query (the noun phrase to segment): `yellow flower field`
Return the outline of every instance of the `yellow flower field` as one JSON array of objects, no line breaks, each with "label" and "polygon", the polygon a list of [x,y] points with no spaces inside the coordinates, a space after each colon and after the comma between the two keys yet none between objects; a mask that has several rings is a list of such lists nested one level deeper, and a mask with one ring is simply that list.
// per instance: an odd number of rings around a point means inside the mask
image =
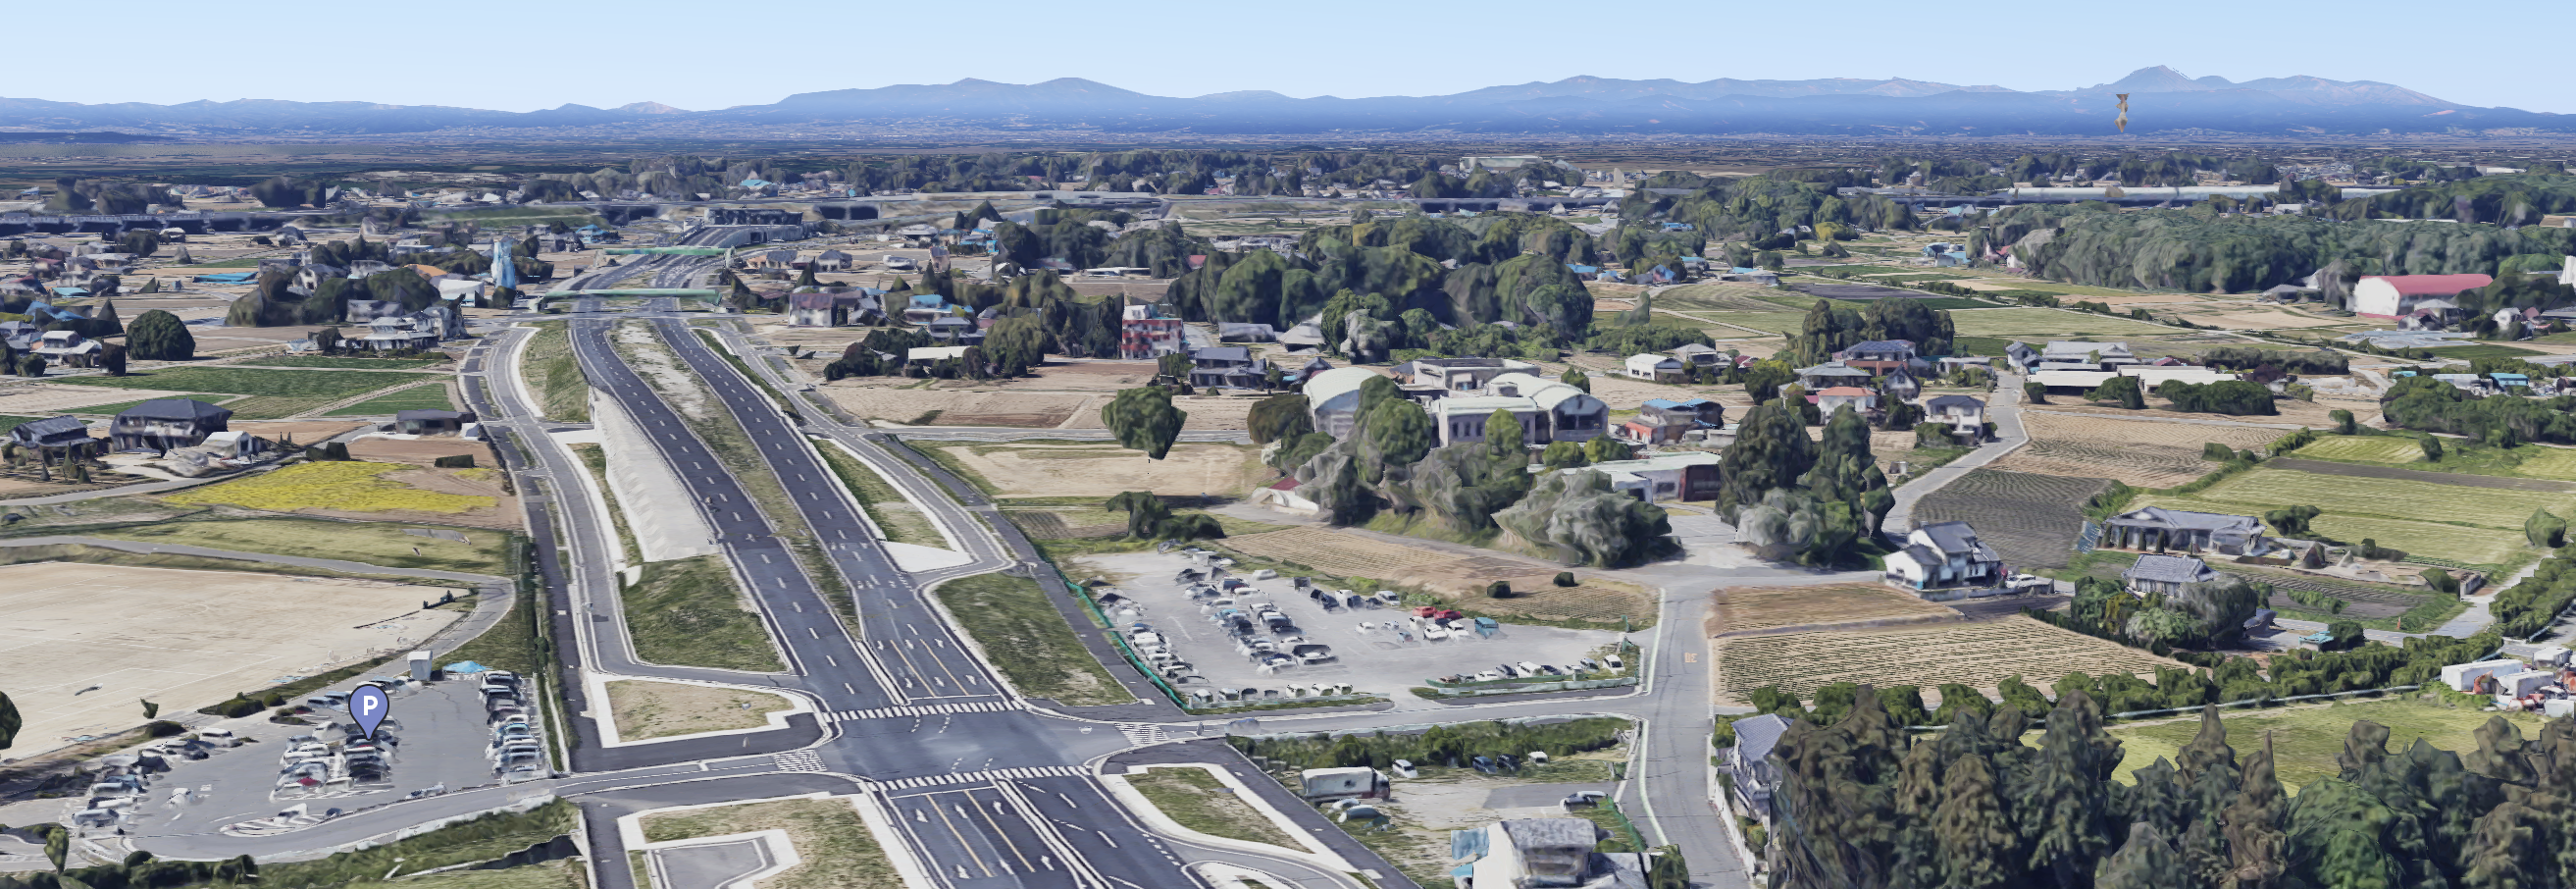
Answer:
[{"label": "yellow flower field", "polygon": [[380,477],[389,472],[415,467],[393,463],[331,461],[300,464],[257,476],[186,491],[165,498],[171,502],[194,505],[222,504],[280,512],[314,507],[359,512],[405,511],[456,514],[496,505],[495,498],[442,493],[418,489]]}]

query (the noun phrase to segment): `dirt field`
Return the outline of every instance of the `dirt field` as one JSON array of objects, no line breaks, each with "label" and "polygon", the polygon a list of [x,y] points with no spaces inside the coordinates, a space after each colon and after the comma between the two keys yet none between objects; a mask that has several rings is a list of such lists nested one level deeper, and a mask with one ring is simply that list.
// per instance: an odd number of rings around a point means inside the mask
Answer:
[{"label": "dirt field", "polygon": [[0,404],[5,404],[9,413],[25,416],[42,416],[63,413],[87,406],[113,404],[146,399],[176,397],[191,393],[174,391],[125,389],[111,387],[62,385],[29,382],[0,388]]},{"label": "dirt field", "polygon": [[1162,461],[1150,460],[1141,453],[1109,443],[1079,444],[937,445],[918,441],[917,448],[945,451],[955,462],[989,482],[999,497],[1108,497],[1124,491],[1144,490],[1173,495],[1234,495],[1244,493],[1263,478],[1251,451],[1241,446],[1206,443],[1176,444]]},{"label": "dirt field", "polygon": [[2374,402],[2346,401],[2323,400],[2312,402],[2278,397],[2274,403],[2277,415],[2232,415],[2170,411],[2171,403],[2151,394],[2147,396],[2147,408],[2134,411],[2083,401],[2080,395],[2050,394],[2048,404],[2025,411],[2025,418],[2039,411],[2119,417],[2157,419],[2185,419],[2246,425],[2266,425],[2290,428],[2305,426],[2324,429],[2333,426],[2329,411],[2341,407],[2368,416],[2378,413]]},{"label": "dirt field", "polygon": [[287,421],[236,421],[228,424],[230,431],[245,432],[282,443],[289,436],[299,445],[321,442],[354,429],[363,424],[355,421],[335,420],[291,420]]},{"label": "dirt field", "polygon": [[2135,649],[2059,629],[2020,615],[1999,620],[1923,627],[1799,633],[1717,640],[1718,697],[1724,702],[1743,703],[1752,689],[1773,684],[1806,697],[1823,685],[1841,681],[1865,682],[1879,686],[1914,685],[1929,688],[1946,681],[1966,684],[1991,694],[2002,678],[2018,675],[2029,684],[2045,688],[2072,670],[2098,676],[2118,672],[2149,674],[2157,667],[2180,665]]},{"label": "dirt field", "polygon": [[1933,522],[1954,520],[1969,522],[2015,571],[2065,567],[2073,555],[2072,548],[2083,523],[2082,503],[2108,486],[2108,479],[2072,478],[1979,468],[1920,500],[1912,520],[1917,527]]},{"label": "dirt field", "polygon": [[65,563],[0,566],[0,612],[10,616],[0,628],[0,676],[12,677],[11,697],[27,722],[12,754],[22,756],[53,748],[74,737],[126,729],[144,722],[138,699],[153,700],[165,717],[266,687],[280,677],[315,674],[378,653],[398,653],[459,618],[461,611],[415,609],[446,590],[370,581]]},{"label": "dirt field", "polygon": [[2022,419],[2032,443],[1992,465],[1997,469],[2046,475],[2113,479],[2139,487],[2170,487],[2191,481],[2217,466],[2201,457],[2205,443],[2216,442],[2238,449],[2258,449],[2288,433],[2284,430],[2260,427],[2163,422],[2044,411],[2026,411]]},{"label": "dirt field", "polygon": [[1790,627],[1878,621],[1905,622],[1957,618],[1957,611],[1875,583],[1819,587],[1751,587],[1723,588],[1712,592],[1714,608],[1706,630],[1713,636]]},{"label": "dirt field", "polygon": [[605,683],[620,740],[629,741],[735,729],[759,728],[767,724],[766,713],[790,709],[792,704],[781,696],[737,689],[643,680],[616,680]]},{"label": "dirt field", "polygon": [[428,465],[441,456],[472,455],[478,467],[493,467],[499,465],[487,444],[458,438],[436,437],[409,440],[381,437],[366,437],[351,441],[348,446],[353,459],[377,462],[395,462]]},{"label": "dirt field", "polygon": [[[1245,430],[1248,426],[1248,412],[1260,398],[1240,396],[1184,396],[1173,398],[1174,405],[1187,414],[1182,430],[1190,432],[1228,431]],[[1060,427],[1071,429],[1106,429],[1098,411],[1115,396],[1105,394],[1089,396]]]}]

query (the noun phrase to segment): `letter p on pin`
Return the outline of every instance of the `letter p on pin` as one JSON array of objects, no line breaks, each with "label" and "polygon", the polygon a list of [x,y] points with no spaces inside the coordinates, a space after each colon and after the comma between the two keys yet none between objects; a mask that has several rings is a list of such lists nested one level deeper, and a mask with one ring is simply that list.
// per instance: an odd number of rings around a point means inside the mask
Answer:
[{"label": "letter p on pin", "polygon": [[389,713],[389,698],[382,688],[373,684],[363,684],[354,689],[349,700],[350,713],[371,741],[379,726]]}]

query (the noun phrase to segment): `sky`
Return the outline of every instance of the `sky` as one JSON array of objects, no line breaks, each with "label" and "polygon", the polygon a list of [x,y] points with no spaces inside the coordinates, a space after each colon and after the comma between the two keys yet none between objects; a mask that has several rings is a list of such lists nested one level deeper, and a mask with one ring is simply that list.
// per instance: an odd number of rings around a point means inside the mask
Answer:
[{"label": "sky", "polygon": [[[271,3],[249,18],[239,4],[137,0],[117,7],[155,57],[147,64],[14,65],[0,96],[88,103],[260,99],[428,104],[522,111],[574,103],[606,108],[649,99],[692,111],[773,102],[791,93],[977,78],[1019,84],[1071,76],[1167,97],[1264,88],[1293,96],[1434,95],[1581,75],[1641,79],[1892,77],[2029,90],[2089,87],[2155,64],[2238,81],[2296,74],[2388,82],[2463,104],[2576,114],[2576,100],[2551,53],[2515,51],[2464,61],[2453,53],[2383,48],[2490,45],[2515,16],[2447,15],[2388,0],[2273,2],[2190,0],[2111,4],[2002,0],[1970,6],[1851,0],[1831,5],[1654,0],[1598,4],[1489,0],[1476,4],[1309,0],[1293,4],[1210,4],[1169,0],[1099,0],[1086,4],[992,0],[963,3],[862,3],[780,0],[741,7],[655,0],[608,3],[540,3],[452,0],[429,7],[382,3]],[[97,27],[97,10],[81,4],[39,4],[12,12],[13,31],[29,35],[86,33]]]}]

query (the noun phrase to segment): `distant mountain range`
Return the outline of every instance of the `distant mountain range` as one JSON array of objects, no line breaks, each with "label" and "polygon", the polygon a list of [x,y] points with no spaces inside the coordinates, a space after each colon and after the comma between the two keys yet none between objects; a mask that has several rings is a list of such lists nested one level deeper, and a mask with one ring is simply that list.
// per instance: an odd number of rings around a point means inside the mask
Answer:
[{"label": "distant mountain range", "polygon": [[1855,136],[2101,136],[2114,134],[2115,94],[2130,93],[2130,133],[2216,132],[2255,135],[2352,135],[2498,131],[2576,132],[2576,116],[2461,105],[2391,84],[2294,76],[2238,82],[2153,66],[2111,83],[2078,89],[2029,92],[1905,79],[1713,80],[1698,83],[1589,77],[1485,88],[1446,96],[1298,99],[1265,90],[1183,98],[1152,96],[1073,77],[1020,86],[980,80],[801,93],[772,104],[693,112],[645,101],[606,110],[577,104],[525,113],[433,106],[255,100],[158,105],[130,103],[92,105],[0,97],[0,131],[112,130],[136,134],[210,138],[372,136],[406,132],[594,136],[698,134],[756,138],[765,134],[842,135],[906,131],[1232,135],[1510,135],[1771,134]]}]

